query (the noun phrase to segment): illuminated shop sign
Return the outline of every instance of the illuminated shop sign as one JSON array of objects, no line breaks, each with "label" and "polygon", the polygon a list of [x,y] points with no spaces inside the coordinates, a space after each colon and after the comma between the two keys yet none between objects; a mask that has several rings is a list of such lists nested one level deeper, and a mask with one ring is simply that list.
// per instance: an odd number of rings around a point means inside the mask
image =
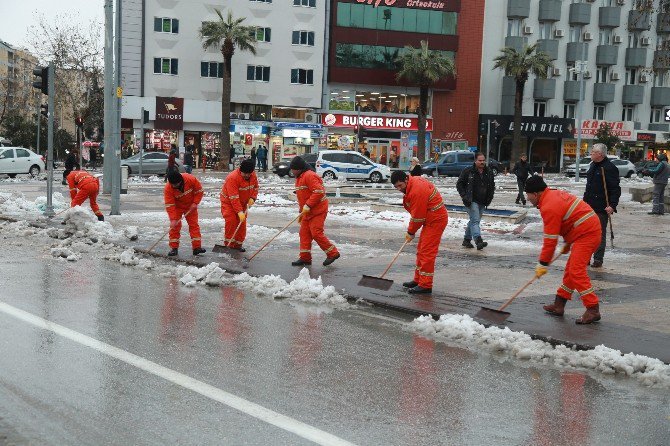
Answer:
[{"label": "illuminated shop sign", "polygon": [[[359,124],[367,129],[376,130],[418,130],[418,118],[412,117],[398,117],[376,116],[349,114],[330,114],[322,114],[322,123],[330,127],[348,127],[352,128]],[[433,119],[426,118],[426,131],[432,131],[433,123]]]}]

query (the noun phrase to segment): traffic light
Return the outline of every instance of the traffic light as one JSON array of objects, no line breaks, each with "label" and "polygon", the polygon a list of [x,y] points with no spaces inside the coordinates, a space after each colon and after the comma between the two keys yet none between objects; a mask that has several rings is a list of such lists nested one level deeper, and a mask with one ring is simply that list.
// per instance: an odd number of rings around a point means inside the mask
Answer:
[{"label": "traffic light", "polygon": [[35,77],[35,81],[33,83],[33,87],[41,90],[42,94],[48,94],[48,71],[49,71],[48,67],[42,67],[38,66],[34,68],[33,73]]},{"label": "traffic light", "polygon": [[144,124],[150,123],[149,122],[149,111],[147,110],[143,110],[143,115],[142,119]]},{"label": "traffic light", "polygon": [[487,134],[488,133],[487,126],[487,121],[481,121],[479,130],[481,135]]},{"label": "traffic light", "polygon": [[46,118],[50,117],[49,116],[48,104],[41,104],[40,107],[41,111],[39,112]]},{"label": "traffic light", "polygon": [[75,123],[77,127],[82,127],[83,125],[83,118],[79,117],[75,118]]},{"label": "traffic light", "polygon": [[358,136],[359,130],[359,125],[355,124],[357,125],[354,125],[354,133],[357,137]]}]

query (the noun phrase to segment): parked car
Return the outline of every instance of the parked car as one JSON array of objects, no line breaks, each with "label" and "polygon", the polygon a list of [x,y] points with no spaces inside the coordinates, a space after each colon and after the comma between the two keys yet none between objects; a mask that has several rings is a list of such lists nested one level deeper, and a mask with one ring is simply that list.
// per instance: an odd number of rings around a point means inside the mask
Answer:
[{"label": "parked car", "polygon": [[[584,176],[587,172],[590,166],[591,162],[591,158],[589,156],[580,159],[580,168],[579,166],[580,177]],[[576,169],[576,164],[569,164],[565,169],[565,174],[570,177],[574,177]],[[620,159],[614,155],[606,155],[612,161]],[[621,171],[620,169],[620,177],[621,175]]]},{"label": "parked car", "polygon": [[636,170],[634,164],[630,160],[618,159],[614,159],[610,161],[618,168],[620,177],[631,178],[633,174],[635,174]]},{"label": "parked car", "polygon": [[653,169],[658,165],[657,161],[644,160],[646,161],[642,161],[635,163],[635,168],[638,175],[642,177],[646,176],[650,176],[649,172],[648,171]]},{"label": "parked car", "polygon": [[[142,174],[148,174],[165,175],[167,170],[169,154],[164,152],[144,152],[142,160]],[[139,174],[139,167],[140,153],[122,160],[121,161],[121,166],[128,166],[129,171],[129,175],[134,174]],[[185,172],[182,162],[178,159],[174,160],[180,172]]]},{"label": "parked car", "polygon": [[333,150],[325,150],[318,153],[318,157],[316,163],[316,172],[325,179],[330,180],[335,179],[341,176],[347,179],[357,179],[368,180],[375,183],[384,182],[390,179],[391,171],[388,166],[376,163],[366,157],[355,151]]},{"label": "parked car", "polygon": [[[287,176],[293,177],[289,167],[290,166],[291,158],[285,158],[273,167],[273,172],[281,177]],[[308,154],[300,155],[307,163],[310,166],[311,170],[316,171],[316,167],[315,167],[318,155],[319,154],[313,153]]]},{"label": "parked car", "polygon": [[45,158],[28,149],[19,147],[0,147],[0,174],[7,174],[10,178],[14,178],[18,174],[29,174],[35,177],[45,169]]},{"label": "parked car", "polygon": [[[422,165],[422,173],[427,175],[434,176],[442,175],[447,176],[459,176],[464,169],[474,164],[475,152],[460,150],[462,151],[449,151],[441,153],[437,162],[431,161]],[[495,176],[504,170],[504,164],[492,158],[489,158],[489,167]]]}]

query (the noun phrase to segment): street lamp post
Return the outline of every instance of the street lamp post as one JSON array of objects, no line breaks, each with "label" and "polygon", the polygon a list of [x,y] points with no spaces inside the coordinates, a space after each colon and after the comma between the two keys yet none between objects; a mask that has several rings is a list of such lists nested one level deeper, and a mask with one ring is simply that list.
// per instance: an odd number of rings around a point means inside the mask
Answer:
[{"label": "street lamp post", "polygon": [[576,161],[575,168],[575,182],[579,182],[580,166],[580,162],[583,116],[583,106],[585,98],[585,89],[584,74],[587,65],[586,54],[586,44],[582,42],[582,59],[575,62],[574,72],[578,74],[578,78],[580,86],[579,103],[577,116],[578,124],[577,133]]}]

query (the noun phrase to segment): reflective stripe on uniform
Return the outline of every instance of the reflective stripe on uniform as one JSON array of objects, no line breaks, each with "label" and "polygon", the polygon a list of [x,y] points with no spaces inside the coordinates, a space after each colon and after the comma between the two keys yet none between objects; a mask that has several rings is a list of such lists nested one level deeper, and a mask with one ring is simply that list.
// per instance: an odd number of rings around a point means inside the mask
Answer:
[{"label": "reflective stripe on uniform", "polygon": [[333,250],[335,247],[335,245],[331,245],[328,249],[324,251],[326,254]]},{"label": "reflective stripe on uniform", "polygon": [[430,277],[433,277],[434,275],[434,273],[430,273],[426,272],[420,270],[419,267],[416,267],[417,272],[418,270],[419,275]]},{"label": "reflective stripe on uniform", "polygon": [[596,215],[594,211],[592,211],[590,212],[579,219],[574,223],[573,228],[575,228],[577,227],[582,223],[591,217]]},{"label": "reflective stripe on uniform", "polygon": [[325,190],[313,189],[315,190],[312,190],[313,193],[325,193]]},{"label": "reflective stripe on uniform", "polygon": [[301,253],[310,253],[311,251],[310,249],[304,250],[303,251],[302,249],[298,251]]},{"label": "reflective stripe on uniform", "polygon": [[176,205],[174,204],[166,204],[166,209],[168,207],[172,207]]},{"label": "reflective stripe on uniform", "polygon": [[433,207],[428,209],[430,211],[436,211],[443,207],[444,206],[442,201],[439,201],[441,202],[437,205]]},{"label": "reflective stripe on uniform", "polygon": [[409,219],[413,222],[424,222],[425,220],[425,218],[419,219],[415,218],[411,218]]},{"label": "reflective stripe on uniform", "polygon": [[546,234],[545,232],[544,237],[544,238],[553,239],[558,239],[560,235],[558,234]]},{"label": "reflective stripe on uniform", "polygon": [[428,202],[429,201],[437,194],[437,190],[435,187],[432,192],[428,198]]},{"label": "reflective stripe on uniform", "polygon": [[299,186],[294,190],[298,191],[299,190],[303,190],[308,189],[308,186]]},{"label": "reflective stripe on uniform", "polygon": [[568,220],[571,215],[575,209],[579,204],[582,200],[578,198],[577,197],[573,203],[572,203],[564,216],[562,220],[564,221]]},{"label": "reflective stripe on uniform", "polygon": [[573,290],[567,287],[566,285],[562,284],[560,286],[561,290],[562,289],[568,293],[571,294],[576,290]]},{"label": "reflective stripe on uniform", "polygon": [[175,195],[175,198],[180,198],[188,194],[193,192],[193,189],[188,189],[181,194]]},{"label": "reflective stripe on uniform", "polygon": [[582,297],[589,294],[594,293],[594,288],[592,287],[586,290],[582,291],[579,292],[580,297]]}]

